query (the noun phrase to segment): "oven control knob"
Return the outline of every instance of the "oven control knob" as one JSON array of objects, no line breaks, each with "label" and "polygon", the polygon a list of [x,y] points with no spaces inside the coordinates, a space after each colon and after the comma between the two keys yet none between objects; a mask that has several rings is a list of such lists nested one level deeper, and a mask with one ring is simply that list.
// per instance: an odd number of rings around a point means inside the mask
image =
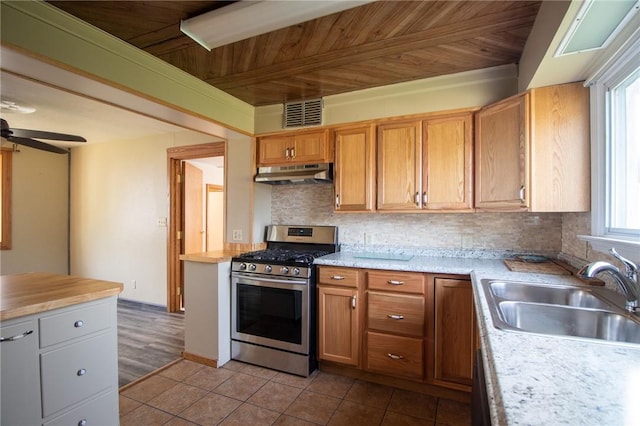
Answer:
[{"label": "oven control knob", "polygon": [[286,274],[290,273],[289,272],[289,268],[285,266],[284,265],[281,269],[281,273]]},{"label": "oven control knob", "polygon": [[239,269],[242,270],[246,270],[247,268],[247,267],[246,263],[242,263],[239,265]]},{"label": "oven control knob", "polygon": [[272,266],[268,265],[266,265],[264,269],[266,273],[267,272],[271,272],[272,270]]},{"label": "oven control knob", "polygon": [[249,266],[249,270],[251,271],[255,271],[256,269],[256,265],[254,264],[250,264]]},{"label": "oven control knob", "polygon": [[300,269],[296,267],[296,268],[293,269],[293,274],[297,276],[298,275],[300,274]]}]

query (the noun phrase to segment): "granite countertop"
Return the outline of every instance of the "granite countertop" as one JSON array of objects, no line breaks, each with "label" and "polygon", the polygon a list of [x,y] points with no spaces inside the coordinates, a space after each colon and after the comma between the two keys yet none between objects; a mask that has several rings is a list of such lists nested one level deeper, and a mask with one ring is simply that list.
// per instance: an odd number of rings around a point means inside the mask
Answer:
[{"label": "granite countertop", "polygon": [[123,290],[123,285],[119,283],[72,276],[43,273],[26,273],[22,274],[0,276],[0,320],[6,320],[103,298],[117,295]]},{"label": "granite countertop", "polygon": [[534,282],[585,285],[583,281],[571,276],[511,272],[500,258],[471,257],[463,253],[429,256],[415,255],[406,260],[392,260],[380,254],[369,255],[356,252],[336,253],[316,259],[316,264],[373,269],[382,269],[470,275],[472,280],[481,341],[491,416],[494,425],[547,425],[552,424],[617,425],[639,423],[635,390],[640,382],[640,346],[578,340],[499,330],[494,327],[480,281],[484,278]]}]

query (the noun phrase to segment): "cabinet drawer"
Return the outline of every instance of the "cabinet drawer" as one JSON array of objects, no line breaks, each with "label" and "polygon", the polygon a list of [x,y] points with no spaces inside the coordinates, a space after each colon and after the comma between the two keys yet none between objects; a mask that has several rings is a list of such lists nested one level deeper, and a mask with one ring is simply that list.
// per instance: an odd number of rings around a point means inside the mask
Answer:
[{"label": "cabinet drawer", "polygon": [[102,303],[78,309],[66,310],[63,312],[52,315],[44,316],[39,319],[40,337],[40,347],[43,348],[79,337],[85,336],[98,331],[107,329],[116,321],[113,314],[114,310],[112,303]]},{"label": "cabinet drawer", "polygon": [[324,284],[336,285],[348,287],[358,287],[359,279],[359,270],[352,268],[330,267],[323,266],[319,268],[319,283]]},{"label": "cabinet drawer", "polygon": [[58,426],[81,425],[84,419],[87,426],[96,425],[117,425],[119,422],[118,392],[112,391],[87,402],[60,416],[52,419],[44,423],[44,426]]},{"label": "cabinet drawer", "polygon": [[117,388],[117,338],[113,332],[109,332],[48,352],[41,354],[42,406],[44,418],[58,411],[110,387]]},{"label": "cabinet drawer", "polygon": [[389,374],[421,379],[424,371],[423,364],[423,339],[403,337],[367,332],[367,369]]},{"label": "cabinet drawer", "polygon": [[398,294],[386,294],[384,293],[368,292],[367,311],[368,328],[393,333],[410,335],[418,337],[422,337],[424,332],[424,308],[425,302],[423,296],[419,296]]},{"label": "cabinet drawer", "polygon": [[369,289],[376,290],[382,290],[407,293],[413,293],[424,294],[424,274],[418,273],[412,273],[397,271],[369,271],[367,281]]}]

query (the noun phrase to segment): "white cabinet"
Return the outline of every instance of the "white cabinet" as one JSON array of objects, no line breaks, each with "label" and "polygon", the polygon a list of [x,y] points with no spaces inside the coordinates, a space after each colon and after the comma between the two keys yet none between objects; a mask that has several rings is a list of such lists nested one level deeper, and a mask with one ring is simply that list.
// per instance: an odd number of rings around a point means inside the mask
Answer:
[{"label": "white cabinet", "polygon": [[0,348],[2,363],[2,425],[20,425],[119,424],[118,397],[117,330],[117,312],[116,297],[110,297],[2,322],[2,337],[17,336],[29,331],[33,332],[13,341],[3,341]]}]

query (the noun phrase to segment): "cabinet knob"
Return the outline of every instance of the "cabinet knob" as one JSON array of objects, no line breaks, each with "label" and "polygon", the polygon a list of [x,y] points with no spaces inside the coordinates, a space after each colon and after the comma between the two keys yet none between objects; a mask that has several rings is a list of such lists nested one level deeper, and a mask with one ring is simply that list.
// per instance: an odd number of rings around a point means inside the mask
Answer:
[{"label": "cabinet knob", "polygon": [[86,419],[83,419],[78,422],[78,426],[86,426],[88,423]]},{"label": "cabinet knob", "polygon": [[390,319],[396,320],[400,320],[404,319],[404,316],[402,315],[393,314],[389,314],[386,316]]},{"label": "cabinet knob", "polygon": [[74,325],[75,328],[79,328],[83,327],[84,323],[82,320],[79,320],[75,322]]},{"label": "cabinet knob", "polygon": [[87,372],[87,370],[83,368],[77,371],[77,376],[84,376]]},{"label": "cabinet knob", "polygon": [[400,360],[404,359],[404,356],[394,354],[390,353],[388,353],[387,356],[392,359],[395,360]]},{"label": "cabinet knob", "polygon": [[391,285],[403,285],[404,283],[404,281],[396,280],[388,280],[387,283]]}]

